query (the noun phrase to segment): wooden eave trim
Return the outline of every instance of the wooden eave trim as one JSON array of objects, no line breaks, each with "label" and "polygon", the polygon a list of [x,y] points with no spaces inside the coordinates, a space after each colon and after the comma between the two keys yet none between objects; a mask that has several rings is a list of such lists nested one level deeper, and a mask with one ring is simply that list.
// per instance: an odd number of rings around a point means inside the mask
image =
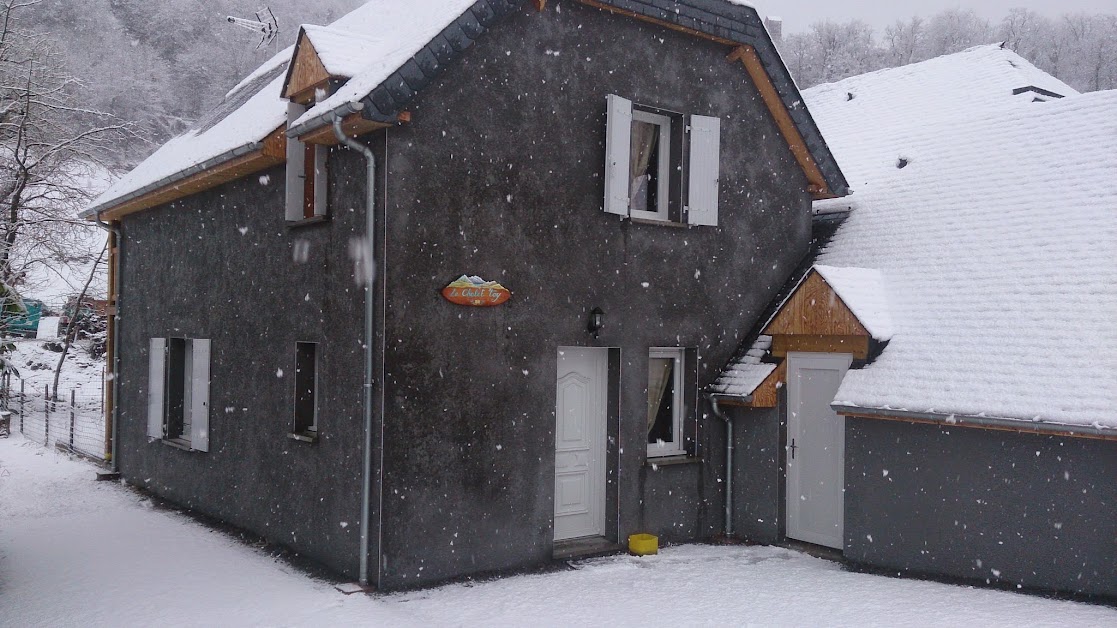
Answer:
[{"label": "wooden eave trim", "polygon": [[752,395],[752,401],[745,405],[754,408],[775,408],[778,404],[778,392],[781,385],[786,382],[786,375],[787,371],[786,360],[782,360],[775,370],[773,370],[757,388]]},{"label": "wooden eave trim", "polygon": [[125,216],[184,198],[250,175],[282,163],[286,162],[286,148],[282,127],[265,138],[261,149],[230,160],[211,168],[124,202],[109,209],[100,211],[101,220],[110,222],[119,220]]},{"label": "wooden eave trim", "polygon": [[[348,137],[358,137],[393,125],[392,124],[368,120],[362,117],[361,112],[355,112],[345,117],[342,122],[342,130]],[[299,141],[306,143],[327,146],[337,145],[339,143],[333,129],[332,124],[328,124],[298,137]],[[410,112],[402,112],[399,117],[400,122],[410,120]]]},{"label": "wooden eave trim", "polygon": [[845,417],[852,418],[898,422],[926,425],[931,425],[948,428],[956,428],[975,429],[1060,437],[1108,441],[1117,442],[1117,433],[1111,435],[1088,433],[1084,432],[1053,430],[1044,430],[1023,425],[1019,427],[1002,425],[981,424],[970,421],[960,421],[953,423],[915,417],[903,417],[883,415],[873,415],[857,413],[838,412]]},{"label": "wooden eave trim", "polygon": [[774,118],[780,131],[808,180],[808,190],[814,200],[818,200],[837,197],[831,190],[785,105],[780,97],[754,48],[748,45],[738,45],[727,58],[732,61],[740,60],[756,86],[764,102]]}]

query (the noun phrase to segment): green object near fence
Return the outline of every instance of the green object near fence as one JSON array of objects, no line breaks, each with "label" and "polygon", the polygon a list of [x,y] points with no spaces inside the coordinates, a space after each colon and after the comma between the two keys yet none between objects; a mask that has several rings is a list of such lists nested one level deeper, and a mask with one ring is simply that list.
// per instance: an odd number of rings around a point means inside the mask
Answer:
[{"label": "green object near fence", "polygon": [[23,300],[23,306],[22,310],[15,308],[6,308],[7,311],[0,313],[0,329],[9,334],[18,334],[27,337],[36,337],[43,309],[43,302],[36,300]]}]

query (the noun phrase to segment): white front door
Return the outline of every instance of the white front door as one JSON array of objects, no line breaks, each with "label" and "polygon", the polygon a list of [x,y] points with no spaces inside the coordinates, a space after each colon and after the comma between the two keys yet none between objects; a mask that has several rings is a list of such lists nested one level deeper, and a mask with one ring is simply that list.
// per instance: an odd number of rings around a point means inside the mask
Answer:
[{"label": "white front door", "polygon": [[605,525],[606,400],[607,396],[608,349],[561,347],[558,352],[556,416],[556,457],[554,535],[555,540],[604,535]]},{"label": "white front door", "polygon": [[852,360],[850,354],[790,353],[787,358],[788,396],[787,441],[787,537],[839,549],[844,547],[844,419],[832,410],[830,405]]}]

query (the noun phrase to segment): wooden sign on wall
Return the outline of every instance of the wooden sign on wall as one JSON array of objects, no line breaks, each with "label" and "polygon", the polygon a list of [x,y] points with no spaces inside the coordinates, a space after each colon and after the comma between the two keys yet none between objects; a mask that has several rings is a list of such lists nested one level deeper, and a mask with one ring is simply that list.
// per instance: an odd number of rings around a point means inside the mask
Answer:
[{"label": "wooden sign on wall", "polygon": [[508,301],[511,296],[511,292],[497,282],[484,280],[477,276],[462,275],[460,278],[451,283],[442,290],[443,297],[450,302],[461,305],[477,307],[488,307],[500,305]]}]

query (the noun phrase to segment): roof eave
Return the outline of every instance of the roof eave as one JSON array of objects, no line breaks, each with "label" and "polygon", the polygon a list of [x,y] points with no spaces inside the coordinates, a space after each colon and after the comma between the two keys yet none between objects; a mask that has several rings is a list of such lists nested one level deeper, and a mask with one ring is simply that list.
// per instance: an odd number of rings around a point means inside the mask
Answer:
[{"label": "roof eave", "polygon": [[924,412],[883,408],[864,407],[840,403],[834,403],[829,405],[837,414],[874,419],[910,421],[940,424],[944,426],[955,426],[976,428],[999,429],[1044,434],[1099,438],[1117,441],[1117,429],[1096,426],[1003,417],[994,417],[935,412]]}]

